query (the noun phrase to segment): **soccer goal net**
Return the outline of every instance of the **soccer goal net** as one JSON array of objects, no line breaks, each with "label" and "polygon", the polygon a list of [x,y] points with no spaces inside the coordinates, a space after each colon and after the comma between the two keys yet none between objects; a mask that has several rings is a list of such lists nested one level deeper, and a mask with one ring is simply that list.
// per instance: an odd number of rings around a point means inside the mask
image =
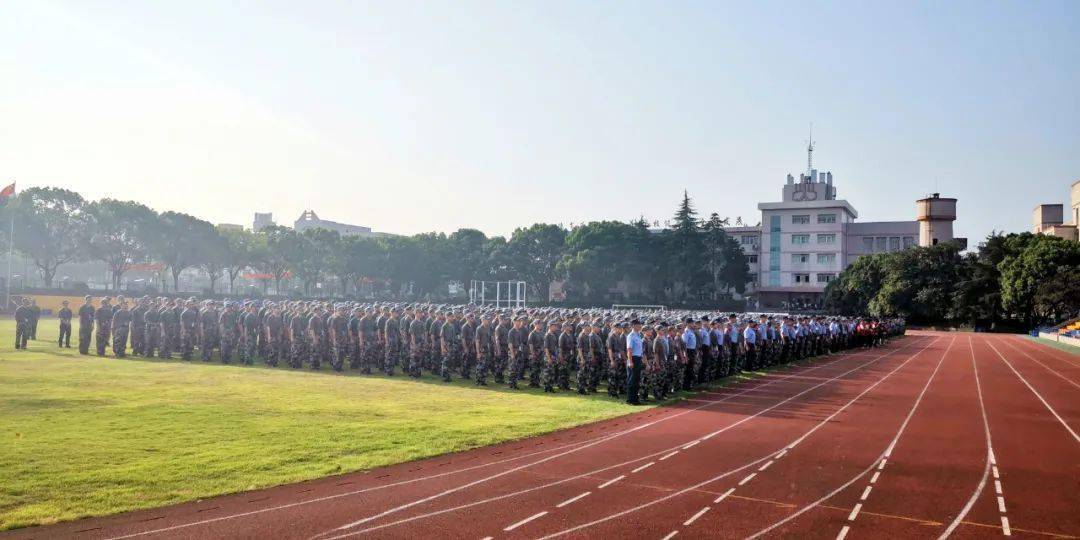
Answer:
[{"label": "soccer goal net", "polygon": [[484,306],[490,306],[510,308],[523,308],[526,304],[527,284],[523,281],[489,281],[471,280],[469,292],[470,304]]}]

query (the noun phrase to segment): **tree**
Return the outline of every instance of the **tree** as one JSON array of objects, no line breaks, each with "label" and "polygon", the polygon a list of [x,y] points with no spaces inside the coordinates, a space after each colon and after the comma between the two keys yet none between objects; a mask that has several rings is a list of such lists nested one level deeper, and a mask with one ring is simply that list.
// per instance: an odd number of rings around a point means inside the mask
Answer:
[{"label": "tree", "polygon": [[[236,235],[252,235],[247,231],[216,227],[217,234],[208,238],[207,243],[203,248],[203,259],[199,265],[208,275],[210,282],[210,293],[215,295],[217,282],[221,279],[234,259],[232,249],[229,238]],[[232,286],[234,276],[230,281],[229,293],[234,293]]]},{"label": "tree", "polygon": [[281,226],[275,225],[262,229],[259,233],[265,240],[265,254],[259,261],[265,271],[273,276],[276,294],[282,294],[281,283],[290,273],[291,255],[300,249],[301,243],[298,235],[293,229]]},{"label": "tree", "polygon": [[[154,240],[151,245],[152,251],[169,269],[173,280],[173,291],[179,292],[179,276],[185,269],[205,263],[214,255],[221,255],[211,251],[221,246],[219,233],[211,223],[186,214],[168,211],[158,215],[157,226],[152,228],[154,232]],[[211,277],[212,283],[217,280]]]},{"label": "tree", "polygon": [[740,294],[745,292],[746,283],[752,279],[749,269],[747,258],[739,242],[725,232],[726,220],[720,218],[717,213],[712,213],[708,221],[702,225],[704,254],[704,265],[711,279],[712,296],[714,300],[726,294],[728,290],[733,289]]},{"label": "tree", "polygon": [[383,245],[376,239],[357,236],[342,237],[339,248],[332,257],[332,270],[339,279],[342,292],[346,293],[348,284],[352,283],[358,291],[365,277],[370,279],[380,274],[380,266],[384,259]]},{"label": "tree", "polygon": [[[1056,237],[1044,235],[1034,235],[1030,237],[1006,238],[1006,247],[1014,252],[1006,255],[998,266],[1001,273],[1001,287],[1002,307],[1017,314],[1026,324],[1031,325],[1048,318],[1061,308],[1050,293],[1044,297],[1045,306],[1040,307],[1037,303],[1037,295],[1040,287],[1050,282],[1057,282],[1059,274],[1069,275],[1073,270],[1080,267],[1080,243]],[[1021,250],[1014,250],[1019,245],[1026,246]],[[1048,307],[1053,308],[1049,311],[1044,310]]]},{"label": "tree", "polygon": [[305,294],[310,294],[313,286],[319,283],[324,273],[330,269],[329,262],[340,241],[340,236],[338,232],[322,228],[307,229],[296,235],[297,240],[296,249],[285,254],[290,266],[294,272],[303,282]]},{"label": "tree", "polygon": [[692,291],[698,291],[706,281],[706,269],[702,255],[704,248],[700,224],[688,194],[684,189],[684,196],[671,224],[670,235],[667,236],[671,263],[670,272],[674,282],[682,286],[675,295],[677,299],[686,300]]},{"label": "tree", "polygon": [[541,299],[545,301],[549,298],[549,287],[556,274],[556,267],[565,250],[567,231],[559,225],[538,223],[526,228],[515,229],[506,245],[505,256],[506,266],[510,274],[534,285]]},{"label": "tree", "polygon": [[157,213],[144,205],[130,201],[120,201],[106,198],[87,205],[87,212],[93,219],[93,229],[86,246],[88,258],[104,261],[109,268],[113,290],[119,290],[122,277],[130,264],[141,261],[148,255],[149,247],[153,242],[153,230],[156,225]]},{"label": "tree", "polygon": [[573,295],[585,299],[596,301],[607,299],[617,288],[619,283],[634,266],[630,263],[635,255],[626,247],[632,245],[638,234],[638,228],[631,224],[609,221],[587,223],[576,227],[566,236],[566,251],[556,268],[557,275],[565,278],[568,296]]},{"label": "tree", "polygon": [[11,211],[15,213],[14,247],[31,260],[39,271],[46,287],[51,286],[58,267],[62,264],[79,260],[86,255],[83,249],[92,220],[86,209],[86,201],[77,193],[64,189],[45,187],[35,187],[23,191],[12,201]]},{"label": "tree", "polygon": [[448,277],[467,286],[469,281],[475,279],[483,279],[487,277],[484,271],[487,255],[484,248],[488,238],[480,231],[473,229],[460,229],[448,236],[451,261],[455,262],[450,267]]}]

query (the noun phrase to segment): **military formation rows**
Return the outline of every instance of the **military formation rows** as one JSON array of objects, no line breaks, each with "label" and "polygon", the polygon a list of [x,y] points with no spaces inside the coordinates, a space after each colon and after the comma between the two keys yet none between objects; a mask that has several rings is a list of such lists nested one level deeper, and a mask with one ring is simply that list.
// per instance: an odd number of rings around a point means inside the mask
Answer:
[{"label": "military formation rows", "polygon": [[[428,304],[337,304],[303,301],[265,302],[154,298],[101,298],[97,303],[89,295],[74,314],[67,304],[59,311],[61,347],[70,347],[73,317],[78,319],[79,353],[105,356],[108,348],[119,359],[129,354],[145,357],[214,360],[252,364],[258,360],[272,366],[349,369],[393,375],[398,368],[414,378],[430,372],[449,382],[455,375],[485,386],[490,380],[517,389],[520,385],[593,394],[604,384],[609,395],[637,403],[644,399],[664,399],[672,393],[735,374],[859,346],[874,346],[903,331],[903,321],[793,316],[614,311],[563,311],[545,308],[515,310]],[[16,313],[18,328],[16,348],[37,328],[29,304]]]}]

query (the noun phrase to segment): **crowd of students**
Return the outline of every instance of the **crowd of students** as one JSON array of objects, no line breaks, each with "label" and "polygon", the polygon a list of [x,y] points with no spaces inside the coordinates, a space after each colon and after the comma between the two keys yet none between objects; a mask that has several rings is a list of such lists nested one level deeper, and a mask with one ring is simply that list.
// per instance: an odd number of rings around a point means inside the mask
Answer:
[{"label": "crowd of students", "polygon": [[[89,295],[74,313],[67,304],[57,313],[60,325],[59,346],[70,347],[73,320],[77,318],[79,353],[89,355],[92,343],[98,356],[105,356],[108,348],[120,359],[130,354],[147,358],[179,358],[251,364],[258,360],[272,366],[347,369],[394,375],[399,368],[413,378],[429,372],[449,381],[456,376],[487,386],[489,380],[519,389],[519,383],[553,392],[560,390],[593,393],[605,384],[607,393],[636,404],[649,398],[663,400],[670,394],[738,373],[852,348],[878,346],[889,337],[904,333],[903,320],[770,314],[724,314],[705,312],[606,310],[565,310],[549,308],[503,309],[469,305],[360,303],[332,303],[320,301],[201,300],[196,299],[103,297],[96,303]],[[16,348],[21,348],[35,332],[30,302],[17,310]]]}]

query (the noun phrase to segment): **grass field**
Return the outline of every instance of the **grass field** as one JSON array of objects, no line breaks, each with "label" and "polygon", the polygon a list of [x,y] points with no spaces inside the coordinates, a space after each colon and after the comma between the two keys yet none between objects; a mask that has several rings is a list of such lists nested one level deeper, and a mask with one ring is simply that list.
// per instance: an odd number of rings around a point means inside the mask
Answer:
[{"label": "grass field", "polygon": [[272,368],[78,355],[77,349],[57,349],[55,320],[42,320],[38,338],[26,352],[13,350],[14,322],[4,318],[0,326],[0,530],[156,506],[392,464],[528,436],[641,410],[601,395],[587,396],[565,393],[552,396],[535,390],[512,391],[495,387],[478,388],[462,381],[446,385],[429,376],[421,380]]}]

